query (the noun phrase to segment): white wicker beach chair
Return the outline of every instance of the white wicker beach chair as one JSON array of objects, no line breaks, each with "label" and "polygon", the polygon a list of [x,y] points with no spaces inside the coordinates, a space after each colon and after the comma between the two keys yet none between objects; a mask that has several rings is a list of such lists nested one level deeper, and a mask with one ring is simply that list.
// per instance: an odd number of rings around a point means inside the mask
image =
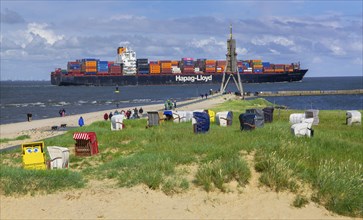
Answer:
[{"label": "white wicker beach chair", "polygon": [[312,137],[314,132],[312,128],[313,123],[314,119],[312,118],[308,118],[310,119],[303,119],[301,123],[297,123],[292,125],[291,127],[291,131],[294,135],[299,137],[302,136]]},{"label": "white wicker beach chair", "polygon": [[48,161],[48,165],[49,169],[61,169],[68,168],[69,164],[69,149],[64,147],[54,146],[48,146],[47,148],[48,154],[49,152],[50,160]]}]

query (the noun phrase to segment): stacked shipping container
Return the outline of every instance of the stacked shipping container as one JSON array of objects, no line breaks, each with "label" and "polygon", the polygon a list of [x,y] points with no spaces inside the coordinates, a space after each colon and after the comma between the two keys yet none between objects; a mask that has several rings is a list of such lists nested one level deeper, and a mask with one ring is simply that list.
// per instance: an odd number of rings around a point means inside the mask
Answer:
[{"label": "stacked shipping container", "polygon": [[216,62],[217,67],[216,68],[216,72],[219,73],[223,73],[226,66],[226,61],[224,60],[220,60]]},{"label": "stacked shipping container", "polygon": [[181,63],[181,67],[182,73],[188,74],[192,74],[195,73],[194,66],[194,59],[192,58],[182,58]]},{"label": "stacked shipping container", "polygon": [[82,62],[81,68],[82,72],[83,72],[87,75],[95,75],[97,72],[97,64],[98,60],[94,59],[83,59]]},{"label": "stacked shipping container", "polygon": [[140,74],[149,74],[149,70],[150,72],[149,68],[148,59],[138,59],[136,60],[137,72]]},{"label": "stacked shipping container", "polygon": [[208,73],[215,73],[216,69],[216,60],[206,60],[205,65],[206,63],[205,72]]},{"label": "stacked shipping container", "polygon": [[149,66],[150,74],[159,74],[161,73],[161,69],[159,61],[150,61]]},{"label": "stacked shipping container", "polygon": [[97,74],[102,75],[107,75],[109,73],[108,66],[108,61],[98,61],[98,65],[97,67],[98,71]]},{"label": "stacked shipping container", "polygon": [[164,61],[160,61],[161,67],[161,73],[164,74],[171,74],[172,72],[172,62],[169,60],[162,60]]},{"label": "stacked shipping container", "polygon": [[[200,74],[223,73],[226,65],[226,60],[217,60],[197,59],[195,62],[193,58],[182,58],[181,61],[174,60],[148,61],[148,59],[136,59],[137,73],[141,74]],[[56,73],[76,75],[122,75],[122,66],[123,65],[108,61],[101,61],[97,59],[85,59],[67,62],[67,70],[56,69]],[[268,62],[262,62],[262,60],[239,60],[237,63],[239,73],[273,73],[294,72],[294,64],[272,64]],[[118,48],[118,53],[122,53],[125,48]]]}]

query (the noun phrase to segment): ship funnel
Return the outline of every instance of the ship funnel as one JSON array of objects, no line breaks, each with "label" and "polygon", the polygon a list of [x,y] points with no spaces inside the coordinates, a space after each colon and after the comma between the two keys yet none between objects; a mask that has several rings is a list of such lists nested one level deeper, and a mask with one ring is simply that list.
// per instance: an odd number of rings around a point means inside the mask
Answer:
[{"label": "ship funnel", "polygon": [[117,51],[117,55],[118,53],[119,55],[125,52],[126,48],[122,47],[118,47]]}]

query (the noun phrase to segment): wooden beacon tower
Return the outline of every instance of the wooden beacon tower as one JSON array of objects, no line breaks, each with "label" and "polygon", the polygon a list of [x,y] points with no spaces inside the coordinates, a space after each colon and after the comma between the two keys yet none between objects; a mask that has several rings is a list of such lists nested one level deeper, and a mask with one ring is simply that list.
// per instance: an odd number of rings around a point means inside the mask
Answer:
[{"label": "wooden beacon tower", "polygon": [[[237,63],[236,42],[234,38],[233,40],[232,33],[232,25],[230,25],[230,37],[227,41],[227,47],[226,62],[226,66],[223,73],[222,81],[220,89],[220,92],[223,94],[231,78],[234,80],[236,86],[239,93],[241,94],[242,98],[244,98],[244,94],[242,84],[241,78],[238,70]],[[237,81],[234,75],[235,73],[237,76]],[[226,81],[226,75],[228,75],[228,79]]]}]

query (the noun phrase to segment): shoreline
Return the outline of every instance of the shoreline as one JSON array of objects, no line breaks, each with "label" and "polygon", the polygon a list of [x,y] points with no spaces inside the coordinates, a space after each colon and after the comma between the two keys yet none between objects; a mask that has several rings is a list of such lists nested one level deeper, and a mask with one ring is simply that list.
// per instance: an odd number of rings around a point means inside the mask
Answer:
[{"label": "shoreline", "polygon": [[[116,110],[132,108],[133,107],[123,107],[118,109],[114,108],[107,110],[86,113],[82,114],[68,115],[64,117],[58,117],[29,121],[12,123],[8,124],[0,125],[0,135],[1,139],[11,139],[23,135],[29,135],[30,139],[20,140],[15,140],[0,144],[0,151],[20,145],[23,143],[38,141],[63,134],[69,130],[68,128],[78,127],[78,120],[80,116],[82,116],[86,126],[97,121],[102,121],[104,113],[114,112]],[[187,110],[206,109],[211,108],[216,105],[222,103],[228,99],[235,98],[235,96],[231,94],[227,94],[223,95],[219,94],[214,94],[205,99],[197,98],[191,99],[177,103],[177,107],[176,110]],[[148,111],[156,111],[165,109],[163,104],[142,105],[144,112],[142,117],[146,117]],[[51,129],[52,126],[56,126],[60,127],[61,124],[66,124],[67,128],[66,129],[61,128],[56,130]]]}]

